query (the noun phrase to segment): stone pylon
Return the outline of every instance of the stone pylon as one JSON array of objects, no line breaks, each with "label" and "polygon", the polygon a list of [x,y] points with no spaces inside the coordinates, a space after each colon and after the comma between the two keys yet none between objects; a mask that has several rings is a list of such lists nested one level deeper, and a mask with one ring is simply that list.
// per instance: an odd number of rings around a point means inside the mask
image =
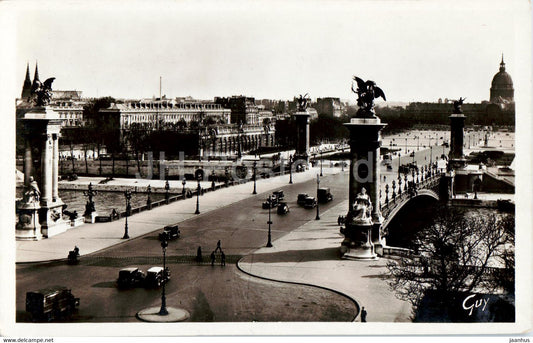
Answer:
[{"label": "stone pylon", "polygon": [[23,135],[25,143],[24,166],[24,198],[17,204],[18,220],[16,228],[16,238],[20,240],[37,240],[43,237],[49,237],[67,230],[70,226],[70,222],[62,220],[63,203],[58,194],[58,178],[59,144],[58,140],[60,135],[61,123],[57,113],[45,107],[34,107],[24,114],[22,119],[24,132],[18,133]]},{"label": "stone pylon", "polygon": [[[350,165],[349,188],[349,206],[346,218],[345,227],[342,232],[345,236],[341,249],[344,258],[353,259],[374,259],[384,244],[381,230],[383,219],[380,209],[379,194],[380,173],[379,166],[381,139],[380,132],[386,124],[382,124],[380,119],[374,116],[370,118],[356,117],[351,119],[349,123],[344,124],[350,132]],[[370,218],[361,213],[361,200],[366,196],[371,203]]]},{"label": "stone pylon", "polygon": [[304,110],[300,110],[293,114],[296,122],[296,142],[294,158],[295,166],[302,165],[307,168],[309,161],[310,135],[309,121],[310,115],[306,109]]},{"label": "stone pylon", "polygon": [[466,163],[466,159],[463,151],[464,139],[464,127],[465,115],[460,111],[454,111],[454,113],[449,116],[450,120],[450,146],[449,159],[448,170],[452,169],[456,170],[465,167]]}]

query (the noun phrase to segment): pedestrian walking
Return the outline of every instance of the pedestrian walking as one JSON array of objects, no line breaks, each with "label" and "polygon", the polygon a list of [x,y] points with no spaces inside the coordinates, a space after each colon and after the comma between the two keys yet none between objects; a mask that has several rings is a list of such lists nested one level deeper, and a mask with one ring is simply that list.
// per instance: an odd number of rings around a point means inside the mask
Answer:
[{"label": "pedestrian walking", "polygon": [[221,241],[219,240],[218,239],[217,246],[214,252],[217,252],[219,249],[222,253],[221,245]]},{"label": "pedestrian walking", "polygon": [[365,309],[365,307],[362,307],[361,316],[361,322],[366,322],[367,312]]},{"label": "pedestrian walking", "polygon": [[225,261],[226,257],[224,253],[224,252],[221,251],[221,266],[225,266]]},{"label": "pedestrian walking", "polygon": [[215,258],[215,252],[213,251],[210,256],[211,260],[211,265],[214,266]]}]

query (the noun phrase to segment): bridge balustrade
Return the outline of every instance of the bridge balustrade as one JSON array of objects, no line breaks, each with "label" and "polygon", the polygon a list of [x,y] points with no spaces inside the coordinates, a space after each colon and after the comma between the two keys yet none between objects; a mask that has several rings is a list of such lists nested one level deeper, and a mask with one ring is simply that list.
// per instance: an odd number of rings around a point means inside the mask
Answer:
[{"label": "bridge balustrade", "polygon": [[[423,172],[421,178],[414,178],[414,170],[413,173],[413,181],[407,181],[407,174],[405,174],[404,183],[405,185],[404,192],[401,191],[401,176],[399,176],[398,187],[398,191],[396,194],[396,181],[392,179],[392,195],[389,200],[389,184],[385,184],[385,198],[384,202],[380,202],[380,208],[383,217],[387,218],[394,209],[405,201],[415,196],[418,189],[430,189],[436,186],[440,179],[441,174],[434,169],[434,173],[427,172],[424,177]],[[381,198],[381,188],[380,190],[380,200]],[[431,166],[428,170],[432,170]]]}]

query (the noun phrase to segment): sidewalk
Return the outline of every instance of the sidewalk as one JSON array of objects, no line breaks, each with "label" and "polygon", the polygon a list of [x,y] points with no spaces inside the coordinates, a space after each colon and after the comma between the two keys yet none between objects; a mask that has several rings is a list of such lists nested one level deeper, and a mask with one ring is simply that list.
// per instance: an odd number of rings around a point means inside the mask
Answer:
[{"label": "sidewalk", "polygon": [[[78,246],[82,255],[86,255],[125,242],[122,238],[124,233],[125,218],[107,223],[87,224],[71,229],[64,233],[38,241],[16,241],[16,263],[47,261],[66,258],[69,251],[73,249],[74,245]],[[175,202],[133,215],[128,218],[128,226],[130,239],[161,229],[166,225],[175,224],[195,216],[196,202],[196,196],[188,199]],[[200,215],[242,200],[252,196],[253,181],[206,193],[200,197]],[[257,192],[260,193],[274,190],[288,184],[289,173],[281,176],[257,180]],[[299,183],[315,178],[319,168],[312,168],[303,173],[293,173],[293,183]],[[338,168],[324,168],[324,173],[331,174],[339,172]],[[154,181],[144,180],[137,180],[129,179],[129,183],[143,184]],[[88,184],[91,180],[82,180]],[[99,181],[102,178],[94,178]]]},{"label": "sidewalk", "polygon": [[[339,251],[343,237],[340,233],[337,221],[338,215],[345,212],[348,205],[345,201],[320,215],[321,219],[310,221],[295,230],[272,243],[274,247],[268,248],[264,247],[238,261],[238,268],[249,274],[266,279],[319,286],[341,292],[356,301],[360,309],[364,306],[368,313],[367,322],[410,322],[411,306],[408,302],[398,300],[387,284],[387,277],[380,275],[387,272],[386,263],[386,258],[368,261],[341,260]],[[354,321],[361,321],[359,315]]]}]

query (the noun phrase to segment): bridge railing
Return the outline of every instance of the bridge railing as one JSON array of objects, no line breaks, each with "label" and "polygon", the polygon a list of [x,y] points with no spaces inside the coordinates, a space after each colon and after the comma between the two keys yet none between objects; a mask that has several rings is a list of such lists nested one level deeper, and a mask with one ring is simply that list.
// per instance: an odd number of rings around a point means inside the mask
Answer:
[{"label": "bridge railing", "polygon": [[394,208],[408,199],[417,195],[418,190],[432,188],[436,186],[442,174],[437,168],[436,164],[432,164],[426,165],[416,169],[411,168],[411,174],[407,173],[399,174],[398,178],[390,183],[385,185],[385,195],[383,199],[382,195],[382,190],[380,187],[380,209],[383,217],[387,218]]}]

